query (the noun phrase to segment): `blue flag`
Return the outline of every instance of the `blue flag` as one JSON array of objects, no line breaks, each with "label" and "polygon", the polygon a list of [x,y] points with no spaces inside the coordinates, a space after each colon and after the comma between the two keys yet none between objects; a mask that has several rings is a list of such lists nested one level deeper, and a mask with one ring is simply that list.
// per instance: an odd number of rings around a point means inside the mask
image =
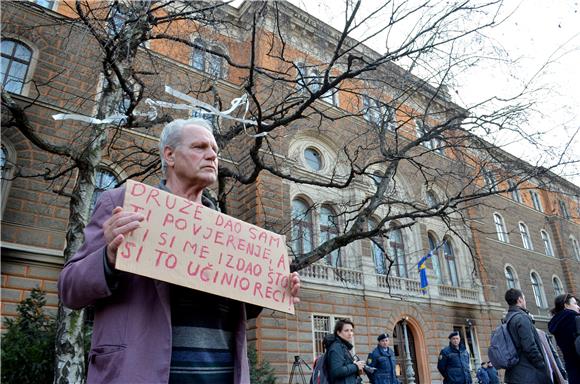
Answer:
[{"label": "blue flag", "polygon": [[431,250],[428,254],[421,258],[421,259],[418,263],[418,270],[420,278],[420,286],[423,294],[426,294],[428,285],[427,273],[426,268],[426,263],[429,258],[433,256],[433,250]]}]

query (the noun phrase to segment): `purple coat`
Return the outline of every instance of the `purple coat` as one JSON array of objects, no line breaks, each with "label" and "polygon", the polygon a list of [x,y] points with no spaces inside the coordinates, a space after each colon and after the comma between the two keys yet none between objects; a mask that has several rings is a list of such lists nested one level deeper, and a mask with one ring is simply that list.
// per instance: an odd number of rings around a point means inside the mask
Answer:
[{"label": "purple coat", "polygon": [[[103,193],[97,204],[93,215],[85,230],[85,242],[76,254],[65,264],[58,281],[59,296],[65,306],[74,309],[79,309],[92,304],[95,308],[95,315],[91,350],[89,354],[87,383],[168,383],[172,348],[171,312],[170,307],[170,284],[134,274],[120,272],[117,278],[118,284],[112,292],[105,278],[104,261],[105,243],[102,225],[109,218],[114,207],[123,205],[125,188],[118,188]],[[244,304],[240,303],[241,309],[235,337],[236,343],[234,375],[234,384],[246,384],[250,382],[246,336],[246,313]]]}]

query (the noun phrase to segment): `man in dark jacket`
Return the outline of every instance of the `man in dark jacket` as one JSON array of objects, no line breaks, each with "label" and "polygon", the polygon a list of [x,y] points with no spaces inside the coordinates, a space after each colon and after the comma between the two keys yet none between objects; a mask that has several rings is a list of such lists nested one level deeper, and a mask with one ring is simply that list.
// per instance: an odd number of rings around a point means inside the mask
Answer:
[{"label": "man in dark jacket", "polygon": [[505,378],[505,383],[514,384],[551,384],[551,380],[544,360],[540,338],[535,328],[533,321],[526,308],[526,301],[522,291],[512,288],[505,293],[505,300],[509,306],[508,315],[512,314],[512,319],[509,323],[508,330],[512,338],[519,357],[519,362],[513,367],[506,369]]},{"label": "man in dark jacket", "polygon": [[489,383],[492,384],[499,384],[499,378],[498,373],[496,369],[493,365],[491,361],[488,361],[486,370],[488,374],[489,379],[490,379]]},{"label": "man in dark jacket", "polygon": [[465,346],[460,343],[461,339],[458,331],[454,331],[449,334],[449,346],[441,350],[439,355],[437,368],[444,378],[444,384],[471,384],[472,382],[469,364],[470,358],[469,353],[466,349]]},{"label": "man in dark jacket", "polygon": [[396,366],[395,355],[393,349],[389,348],[389,336],[386,332],[377,337],[378,345],[368,356],[367,361],[367,366],[375,369],[374,371],[368,373],[369,379],[372,384],[400,384],[396,376]]},{"label": "man in dark jacket", "polygon": [[478,384],[490,384],[490,380],[489,375],[487,371],[487,362],[482,362],[480,367],[477,371],[476,376],[478,380]]}]

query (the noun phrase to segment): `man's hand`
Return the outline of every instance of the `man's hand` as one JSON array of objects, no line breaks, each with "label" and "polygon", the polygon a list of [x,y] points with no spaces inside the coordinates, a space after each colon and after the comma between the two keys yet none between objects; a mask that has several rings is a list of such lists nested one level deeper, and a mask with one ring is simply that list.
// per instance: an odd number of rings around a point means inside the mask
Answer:
[{"label": "man's hand", "polygon": [[293,303],[296,304],[300,302],[299,296],[300,286],[300,278],[298,273],[296,272],[292,272],[290,276],[290,293],[293,298]]},{"label": "man's hand", "polygon": [[144,216],[139,213],[124,211],[122,207],[115,207],[112,212],[112,216],[104,222],[103,227],[104,237],[107,244],[107,260],[110,266],[114,269],[117,250],[124,239],[124,236],[140,226],[140,222],[144,220]]}]

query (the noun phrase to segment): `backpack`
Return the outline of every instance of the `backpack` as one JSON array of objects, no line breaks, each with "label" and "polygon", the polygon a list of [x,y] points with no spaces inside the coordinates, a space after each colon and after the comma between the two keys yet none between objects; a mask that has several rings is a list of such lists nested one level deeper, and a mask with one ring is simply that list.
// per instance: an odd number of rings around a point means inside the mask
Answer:
[{"label": "backpack", "polygon": [[328,375],[328,370],[326,366],[326,353],[323,353],[315,360],[313,368],[312,375],[310,380],[310,384],[328,384],[330,383]]},{"label": "backpack", "polygon": [[519,361],[519,356],[516,348],[508,328],[509,323],[517,313],[503,319],[501,324],[496,327],[492,333],[488,352],[488,356],[493,365],[497,369],[506,369],[515,366]]}]

